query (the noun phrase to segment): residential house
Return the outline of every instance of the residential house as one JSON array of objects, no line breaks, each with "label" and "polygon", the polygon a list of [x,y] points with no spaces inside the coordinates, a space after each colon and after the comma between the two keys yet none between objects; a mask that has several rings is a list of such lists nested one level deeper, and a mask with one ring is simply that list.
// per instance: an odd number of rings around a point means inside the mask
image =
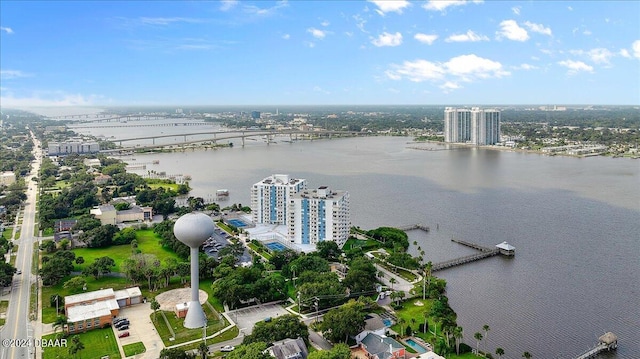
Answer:
[{"label": "residential house", "polygon": [[367,357],[371,359],[406,359],[406,350],[404,346],[391,338],[372,333],[368,333],[358,344],[362,350],[363,350],[367,353]]},{"label": "residential house", "polygon": [[308,350],[302,338],[298,337],[297,339],[287,339],[277,342],[273,343],[273,345],[267,349],[270,355],[278,359],[306,359],[308,356]]}]

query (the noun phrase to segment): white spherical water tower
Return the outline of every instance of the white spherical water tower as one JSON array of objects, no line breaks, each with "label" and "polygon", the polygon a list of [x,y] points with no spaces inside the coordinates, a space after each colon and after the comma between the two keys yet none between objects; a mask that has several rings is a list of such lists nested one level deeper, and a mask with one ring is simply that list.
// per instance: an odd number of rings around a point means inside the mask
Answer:
[{"label": "white spherical water tower", "polygon": [[209,216],[201,213],[189,213],[180,217],[174,225],[174,234],[178,240],[190,247],[191,287],[191,300],[189,303],[187,314],[184,322],[184,326],[190,329],[203,327],[206,323],[206,317],[199,300],[199,262],[198,258],[199,248],[213,233],[215,228],[213,221]]}]

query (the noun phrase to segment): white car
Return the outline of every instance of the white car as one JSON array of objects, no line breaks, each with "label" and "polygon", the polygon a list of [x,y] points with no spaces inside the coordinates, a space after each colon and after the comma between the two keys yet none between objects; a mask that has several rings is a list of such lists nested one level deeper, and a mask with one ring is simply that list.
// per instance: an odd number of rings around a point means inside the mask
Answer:
[{"label": "white car", "polygon": [[223,346],[220,350],[222,352],[230,352],[234,350],[236,348],[233,346],[225,345],[227,346]]}]

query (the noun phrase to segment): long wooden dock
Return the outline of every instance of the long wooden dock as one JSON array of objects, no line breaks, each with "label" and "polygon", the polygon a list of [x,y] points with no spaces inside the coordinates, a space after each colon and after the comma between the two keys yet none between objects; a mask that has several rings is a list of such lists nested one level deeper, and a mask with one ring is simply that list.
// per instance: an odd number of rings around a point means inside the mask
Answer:
[{"label": "long wooden dock", "polygon": [[411,225],[400,227],[397,228],[399,229],[406,232],[407,231],[419,229],[425,231],[425,232],[429,232],[430,230],[431,229],[427,226],[420,224],[413,224],[415,225]]},{"label": "long wooden dock", "polygon": [[494,256],[500,254],[500,250],[496,248],[490,248],[486,247],[473,243],[465,241],[451,238],[453,239],[450,240],[456,243],[461,244],[479,251],[480,253],[470,255],[461,257],[446,261],[433,264],[431,270],[433,272],[456,266],[480,260]]}]

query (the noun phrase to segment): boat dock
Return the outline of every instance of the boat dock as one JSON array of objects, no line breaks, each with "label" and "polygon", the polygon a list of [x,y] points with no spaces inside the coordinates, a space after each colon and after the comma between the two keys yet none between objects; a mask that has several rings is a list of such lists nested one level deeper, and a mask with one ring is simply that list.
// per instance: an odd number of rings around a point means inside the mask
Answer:
[{"label": "boat dock", "polygon": [[452,238],[451,241],[474,249],[480,252],[478,253],[457,258],[446,261],[433,264],[431,270],[433,272],[460,265],[476,261],[495,256],[499,254],[510,256],[513,256],[515,252],[515,247],[508,245],[505,241],[494,248],[490,248],[469,242]]},{"label": "boat dock", "polygon": [[587,359],[592,358],[604,351],[609,351],[617,349],[617,336],[611,332],[607,332],[599,338],[598,344],[594,347],[580,355],[575,358],[578,359]]},{"label": "boat dock", "polygon": [[429,232],[430,230],[431,229],[427,226],[420,224],[416,224],[412,225],[405,226],[401,227],[398,227],[398,229],[407,232],[405,231],[415,230],[417,229],[422,230],[426,232]]}]

